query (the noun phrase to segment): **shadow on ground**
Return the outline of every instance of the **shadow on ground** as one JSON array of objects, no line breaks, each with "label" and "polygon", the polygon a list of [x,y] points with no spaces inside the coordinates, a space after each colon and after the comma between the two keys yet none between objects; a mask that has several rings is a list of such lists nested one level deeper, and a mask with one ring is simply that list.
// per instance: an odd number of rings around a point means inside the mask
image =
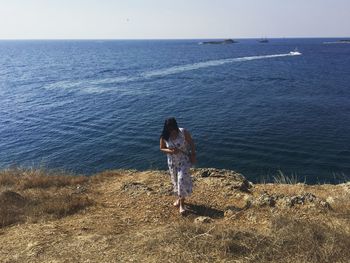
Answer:
[{"label": "shadow on ground", "polygon": [[214,219],[223,218],[224,216],[224,211],[212,208],[202,205],[190,204],[188,204],[186,205],[189,211],[189,214],[193,214],[197,216],[205,216],[210,217]]}]

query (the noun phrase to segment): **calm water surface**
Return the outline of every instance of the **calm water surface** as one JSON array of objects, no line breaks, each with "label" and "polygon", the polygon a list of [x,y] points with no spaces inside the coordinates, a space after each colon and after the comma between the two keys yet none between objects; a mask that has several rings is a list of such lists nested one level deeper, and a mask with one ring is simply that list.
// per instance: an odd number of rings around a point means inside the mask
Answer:
[{"label": "calm water surface", "polygon": [[[150,169],[166,169],[166,158],[159,150],[159,137],[165,117],[176,116],[180,126],[189,129],[197,143],[198,157],[197,167],[216,167],[236,170],[255,181],[263,177],[276,175],[279,169],[289,176],[293,174],[310,183],[320,181],[334,181],[350,176],[350,44],[322,44],[335,39],[273,39],[267,44],[261,44],[254,40],[241,40],[235,45],[198,45],[198,40],[156,41],[0,41],[0,169],[14,165],[27,167],[38,166],[89,174],[108,169],[121,168]],[[291,56],[287,54],[297,46],[302,56]]]}]

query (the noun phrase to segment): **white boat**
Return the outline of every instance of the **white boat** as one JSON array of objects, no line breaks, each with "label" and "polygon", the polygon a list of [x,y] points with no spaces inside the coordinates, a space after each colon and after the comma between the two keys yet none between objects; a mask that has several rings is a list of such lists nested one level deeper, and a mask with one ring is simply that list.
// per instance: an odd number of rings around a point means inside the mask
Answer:
[{"label": "white boat", "polygon": [[288,53],[291,55],[302,55],[302,53],[297,50],[299,49],[295,48],[295,50]]}]

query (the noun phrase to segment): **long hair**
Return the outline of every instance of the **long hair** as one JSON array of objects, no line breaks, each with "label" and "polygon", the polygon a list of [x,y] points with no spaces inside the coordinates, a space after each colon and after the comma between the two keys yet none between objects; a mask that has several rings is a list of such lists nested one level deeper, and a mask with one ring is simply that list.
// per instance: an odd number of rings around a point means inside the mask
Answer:
[{"label": "long hair", "polygon": [[162,133],[160,137],[167,141],[169,140],[170,135],[171,131],[175,130],[177,131],[179,130],[178,125],[175,118],[173,116],[172,118],[166,119],[164,125]]}]

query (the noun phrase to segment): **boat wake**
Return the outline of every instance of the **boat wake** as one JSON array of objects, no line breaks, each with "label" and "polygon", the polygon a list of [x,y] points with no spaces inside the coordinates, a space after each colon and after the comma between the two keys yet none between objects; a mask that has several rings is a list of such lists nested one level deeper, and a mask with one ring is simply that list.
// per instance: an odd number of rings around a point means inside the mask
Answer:
[{"label": "boat wake", "polygon": [[250,56],[237,58],[233,58],[214,60],[207,61],[171,67],[157,70],[147,71],[142,73],[135,76],[125,76],[100,79],[87,80],[73,81],[61,81],[49,84],[44,88],[49,89],[54,89],[58,88],[65,89],[79,89],[88,93],[99,93],[116,90],[113,88],[106,88],[102,86],[105,84],[120,84],[138,81],[146,80],[159,77],[164,77],[170,75],[177,74],[189,71],[201,69],[211,67],[218,66],[231,63],[257,60],[277,58],[302,55],[297,51],[292,51],[292,52],[281,54],[266,55],[256,56]]}]

